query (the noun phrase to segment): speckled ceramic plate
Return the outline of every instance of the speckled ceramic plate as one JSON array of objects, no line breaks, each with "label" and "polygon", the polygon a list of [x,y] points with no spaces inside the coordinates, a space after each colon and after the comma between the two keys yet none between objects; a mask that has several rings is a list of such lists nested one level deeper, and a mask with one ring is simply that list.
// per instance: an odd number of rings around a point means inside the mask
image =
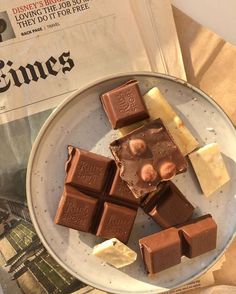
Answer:
[{"label": "speckled ceramic plate", "polygon": [[[173,288],[190,281],[201,274],[214,264],[230,243],[236,230],[236,133],[234,128],[224,112],[205,94],[192,86],[174,78],[157,74],[145,73],[135,73],[122,75],[99,81],[74,94],[64,101],[52,114],[45,123],[36,140],[29,161],[27,177],[27,191],[28,203],[33,223],[42,242],[51,255],[71,274],[88,284],[108,292],[121,293],[158,293]],[[218,225],[218,236],[217,249],[194,259],[183,258],[181,264],[164,271],[151,278],[146,275],[140,255],[135,263],[120,270],[104,264],[91,254],[93,246],[102,240],[90,234],[83,233],[54,224],[53,220],[63,188],[64,170],[64,164],[67,157],[66,145],[71,144],[111,157],[108,146],[110,142],[116,138],[116,132],[112,130],[100,103],[99,98],[100,94],[132,78],[137,79],[140,83],[140,87],[143,94],[153,87],[158,86],[201,144],[213,142],[219,142],[226,165],[232,180],[218,192],[209,198],[203,197],[193,172],[190,167],[187,173],[176,177],[175,182],[180,189],[195,206],[195,216],[211,212]],[[128,245],[139,253],[138,239],[149,234],[160,230],[160,228],[139,211]]]}]

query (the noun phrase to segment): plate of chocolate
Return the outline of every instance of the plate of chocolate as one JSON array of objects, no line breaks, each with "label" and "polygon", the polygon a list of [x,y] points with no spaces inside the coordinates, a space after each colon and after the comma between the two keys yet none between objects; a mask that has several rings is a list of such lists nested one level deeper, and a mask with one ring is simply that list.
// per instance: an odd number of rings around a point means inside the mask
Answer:
[{"label": "plate of chocolate", "polygon": [[110,77],[94,83],[70,96],[54,110],[42,128],[35,142],[30,156],[27,174],[27,196],[31,217],[37,232],[43,244],[52,256],[69,272],[83,282],[105,291],[115,293],[160,293],[180,286],[201,275],[215,263],[229,245],[235,234],[236,228],[236,132],[231,122],[222,110],[213,100],[200,90],[181,80],[160,74],[148,73],[134,73]]}]

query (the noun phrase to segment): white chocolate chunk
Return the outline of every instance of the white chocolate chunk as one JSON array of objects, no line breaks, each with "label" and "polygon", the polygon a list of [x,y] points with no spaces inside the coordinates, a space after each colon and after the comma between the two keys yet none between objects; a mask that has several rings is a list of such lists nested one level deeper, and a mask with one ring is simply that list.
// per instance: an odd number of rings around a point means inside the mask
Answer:
[{"label": "white chocolate chunk", "polygon": [[137,254],[127,246],[115,238],[106,241],[100,244],[96,245],[93,249],[93,255],[94,255],[100,258],[104,261],[112,265],[117,268],[120,268],[128,265],[132,263],[136,260],[137,256]]},{"label": "white chocolate chunk", "polygon": [[210,195],[230,180],[230,178],[222,157],[218,143],[212,143],[200,148],[194,152],[188,155],[192,164],[195,172],[199,181],[200,185],[205,196],[209,196]]},{"label": "white chocolate chunk", "polygon": [[[197,148],[199,144],[184,124],[183,122],[170,105],[157,87],[154,87],[145,94],[143,98],[149,113],[150,119],[154,119],[161,118],[163,122],[169,131],[173,138],[176,144],[179,148],[183,155],[185,156]],[[120,134],[123,136],[133,130],[139,127],[149,120],[139,122],[126,127],[120,129]]]}]

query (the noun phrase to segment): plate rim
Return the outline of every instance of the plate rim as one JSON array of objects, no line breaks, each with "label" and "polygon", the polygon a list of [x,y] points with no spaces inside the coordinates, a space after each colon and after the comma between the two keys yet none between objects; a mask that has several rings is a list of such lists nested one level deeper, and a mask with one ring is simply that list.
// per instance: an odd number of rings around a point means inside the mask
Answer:
[{"label": "plate rim", "polygon": [[[26,177],[26,190],[27,202],[31,220],[34,226],[35,230],[43,245],[52,257],[68,272],[74,277],[88,285],[106,292],[114,293],[130,294],[130,291],[122,292],[115,290],[111,292],[111,289],[94,283],[74,272],[68,267],[51,248],[40,229],[38,224],[36,215],[33,207],[31,191],[31,183],[32,169],[36,153],[43,137],[48,128],[59,112],[69,103],[79,95],[93,87],[107,81],[119,78],[129,78],[133,76],[147,76],[155,78],[160,78],[170,80],[191,89],[199,94],[216,108],[226,120],[236,136],[236,131],[232,121],[219,104],[210,97],[207,93],[184,80],[170,75],[159,73],[143,71],[135,71],[133,72],[128,72],[109,75],[90,83],[77,90],[64,99],[51,113],[42,126],[33,144],[28,161]],[[227,242],[227,244],[220,254],[206,267],[193,276],[189,278],[184,282],[180,283],[178,286],[171,288],[162,288],[161,291],[151,290],[143,292],[143,291],[137,293],[160,293],[174,289],[176,289],[186,284],[187,284],[201,276],[211,268],[220,259],[231,244],[236,235],[235,231]]]}]

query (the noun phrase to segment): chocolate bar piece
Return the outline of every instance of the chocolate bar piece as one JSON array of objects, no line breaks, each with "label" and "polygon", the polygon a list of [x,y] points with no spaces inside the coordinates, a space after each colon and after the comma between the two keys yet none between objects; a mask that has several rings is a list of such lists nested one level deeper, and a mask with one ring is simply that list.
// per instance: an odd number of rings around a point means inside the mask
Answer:
[{"label": "chocolate bar piece", "polygon": [[103,190],[108,176],[113,164],[113,160],[97,154],[82,149],[71,147],[73,146],[68,146],[69,159],[66,165],[66,171],[67,173],[65,181],[66,184],[70,184],[77,187],[81,190],[87,192],[92,192],[101,193]]},{"label": "chocolate bar piece", "polygon": [[162,120],[172,136],[176,144],[179,148],[183,155],[185,156],[191,152],[198,147],[199,143],[198,142],[191,133],[182,120],[177,114],[164,96],[157,87],[154,87],[145,94],[144,99],[146,105],[152,118],[158,118],[162,119]]},{"label": "chocolate bar piece", "polygon": [[64,189],[62,197],[60,201],[57,213],[55,219],[55,223],[61,225],[69,227],[78,230],[87,232],[91,230],[95,213],[98,203],[98,199],[93,198],[86,195],[82,193],[73,187],[67,185]]},{"label": "chocolate bar piece", "polygon": [[216,143],[212,143],[207,145],[200,148],[194,152],[189,155],[190,160],[192,164],[197,177],[203,192],[205,196],[209,196],[229,181],[230,177],[221,154],[219,145]]},{"label": "chocolate bar piece", "polygon": [[[149,113],[150,119],[154,120],[158,118],[162,119],[162,120],[172,136],[176,144],[179,148],[183,155],[185,156],[197,148],[199,144],[180,118],[157,87],[154,87],[147,92],[143,97],[143,99]],[[144,124],[148,121],[141,121],[143,122],[138,122],[120,129],[119,130],[120,134],[123,136]]]},{"label": "chocolate bar piece", "polygon": [[109,239],[115,237],[124,243],[128,242],[129,238],[137,212],[139,202],[132,194],[126,185],[118,176],[114,160],[77,148],[68,146],[69,158],[66,164],[66,174],[64,191],[60,202],[58,208],[55,219],[55,223],[75,229],[95,234]]},{"label": "chocolate bar piece", "polygon": [[184,223],[191,218],[192,214],[193,214],[194,208],[192,205],[184,196],[174,184],[170,181],[161,183],[158,187],[156,191],[151,193],[142,201],[141,206],[145,212],[151,216],[162,228],[167,228],[175,226]]},{"label": "chocolate bar piece", "polygon": [[192,221],[188,224],[181,227],[181,230],[183,238],[182,246],[183,248],[183,254],[189,258],[193,258],[207,252],[216,248],[217,234],[217,226],[211,215],[207,215]]},{"label": "chocolate bar piece", "polygon": [[178,229],[174,228],[170,228],[165,230],[143,238],[143,239],[139,240],[140,248],[146,269],[149,274],[153,274],[161,271],[178,264],[181,262],[182,251],[181,246],[181,240],[178,233]]},{"label": "chocolate bar piece", "polygon": [[121,242],[117,239],[115,238],[111,238],[113,239],[108,240],[97,245],[93,248],[93,255],[97,256],[98,257],[117,268],[121,268],[128,265],[132,263],[136,260],[137,256],[137,253]]},{"label": "chocolate bar piece", "polygon": [[101,101],[103,105],[105,111],[111,124],[113,129],[115,129],[131,124],[140,120],[145,119],[149,117],[148,113],[139,89],[138,82],[135,80],[130,80],[124,84],[106,93],[101,96]]},{"label": "chocolate bar piece", "polygon": [[115,236],[118,239],[123,241],[121,242],[127,243],[130,235],[131,231],[136,215],[136,210],[126,207],[110,203],[105,202],[103,211],[101,219],[97,230],[97,234],[95,235],[100,236],[106,238],[111,238]]},{"label": "chocolate bar piece", "polygon": [[162,181],[166,181],[174,177],[175,175],[186,171],[187,167],[187,162],[174,142],[160,119],[157,119],[143,126],[110,144],[110,149],[120,169],[120,175],[123,180],[126,181],[130,189],[137,198],[156,190],[158,184]]},{"label": "chocolate bar piece", "polygon": [[141,252],[147,272],[153,274],[178,264],[181,262],[181,256],[184,255],[190,258],[198,256],[216,248],[217,230],[217,225],[210,215],[206,215],[190,221],[186,224],[181,226],[170,228],[148,236],[141,239],[139,242]]}]

